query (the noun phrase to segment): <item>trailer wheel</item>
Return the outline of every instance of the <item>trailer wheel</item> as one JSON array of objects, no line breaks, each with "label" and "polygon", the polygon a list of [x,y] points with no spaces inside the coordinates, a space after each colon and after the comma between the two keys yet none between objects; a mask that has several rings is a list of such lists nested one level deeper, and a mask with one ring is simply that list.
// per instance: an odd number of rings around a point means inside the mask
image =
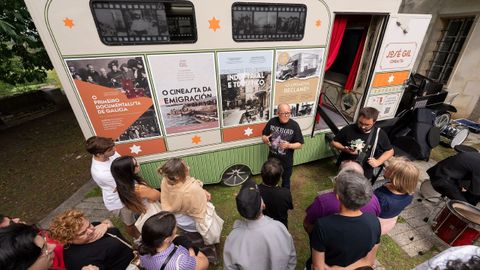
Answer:
[{"label": "trailer wheel", "polygon": [[222,175],[222,181],[225,185],[230,186],[235,186],[240,185],[246,181],[247,180],[251,178],[251,171],[249,167],[245,165],[241,164],[235,164],[226,169]]}]

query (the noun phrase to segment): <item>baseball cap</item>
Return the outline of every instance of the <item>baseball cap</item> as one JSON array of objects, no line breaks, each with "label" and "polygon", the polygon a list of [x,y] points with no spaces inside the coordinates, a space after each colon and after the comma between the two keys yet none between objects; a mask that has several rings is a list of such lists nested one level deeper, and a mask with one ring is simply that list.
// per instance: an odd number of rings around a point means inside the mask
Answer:
[{"label": "baseball cap", "polygon": [[241,216],[247,219],[255,219],[260,210],[261,206],[261,197],[260,192],[256,183],[252,180],[247,180],[242,186],[236,198],[237,209]]}]

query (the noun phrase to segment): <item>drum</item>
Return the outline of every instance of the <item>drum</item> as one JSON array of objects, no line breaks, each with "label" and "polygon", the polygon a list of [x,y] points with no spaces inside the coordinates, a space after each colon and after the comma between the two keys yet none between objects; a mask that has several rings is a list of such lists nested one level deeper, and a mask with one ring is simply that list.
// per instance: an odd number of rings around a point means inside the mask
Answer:
[{"label": "drum", "polygon": [[450,200],[435,218],[432,227],[433,232],[443,241],[451,246],[468,245],[473,243],[480,235],[479,231],[474,227],[480,224],[480,209],[462,201]]},{"label": "drum", "polygon": [[453,148],[457,145],[459,145],[463,143],[468,136],[469,132],[468,128],[467,128],[460,126],[455,126],[451,124],[450,124],[442,128],[440,133],[441,137],[441,142]]}]

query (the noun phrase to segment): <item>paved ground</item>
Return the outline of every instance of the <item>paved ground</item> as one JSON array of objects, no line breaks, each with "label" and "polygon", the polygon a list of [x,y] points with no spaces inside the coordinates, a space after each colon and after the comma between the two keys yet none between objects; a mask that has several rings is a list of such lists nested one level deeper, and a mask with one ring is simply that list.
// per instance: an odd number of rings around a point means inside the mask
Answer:
[{"label": "paved ground", "polygon": [[[437,238],[432,231],[430,222],[432,222],[436,214],[445,205],[442,203],[429,202],[422,197],[419,191],[422,182],[428,179],[426,170],[435,164],[434,160],[427,161],[415,161],[416,166],[421,170],[420,182],[412,204],[407,207],[400,215],[401,219],[397,222],[396,226],[387,234],[411,257],[418,255],[435,247],[440,251],[449,247],[446,244]],[[39,223],[42,227],[46,228],[53,217],[58,214],[69,209],[76,208],[84,211],[90,220],[101,220],[109,217],[109,213],[105,208],[101,197],[84,198],[86,193],[95,187],[95,183],[91,180],[81,188],[65,202],[52,212]],[[466,145],[472,145],[480,142],[480,135],[470,133],[469,138],[463,143]],[[377,262],[375,269],[385,269]],[[374,186],[379,186],[382,182],[381,178]],[[423,220],[428,217],[429,223]]]},{"label": "paved ground", "polygon": [[[444,202],[430,202],[423,197],[419,189],[422,183],[429,179],[426,170],[434,165],[436,162],[432,160],[428,161],[415,161],[416,166],[420,169],[421,175],[419,184],[412,203],[399,215],[402,219],[396,225],[388,234],[408,255],[412,257],[420,254],[430,249],[434,246],[440,251],[449,247],[435,235],[431,229],[431,225],[436,215],[444,206]],[[462,144],[469,145],[480,143],[480,134],[470,133],[469,138]],[[428,222],[424,221],[428,217]]]}]

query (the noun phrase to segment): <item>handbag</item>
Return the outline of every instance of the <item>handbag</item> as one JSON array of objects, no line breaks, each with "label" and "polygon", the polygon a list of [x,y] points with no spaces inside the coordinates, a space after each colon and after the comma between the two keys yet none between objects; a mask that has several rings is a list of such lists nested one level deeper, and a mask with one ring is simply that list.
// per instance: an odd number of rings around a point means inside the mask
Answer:
[{"label": "handbag", "polygon": [[141,214],[139,218],[136,220],[135,225],[135,226],[138,230],[140,233],[142,230],[142,228],[146,220],[152,216],[162,211],[161,206],[161,205],[158,201],[156,202],[148,202],[146,205],[146,212]]},{"label": "handbag", "polygon": [[130,262],[126,269],[127,270],[140,270],[144,269],[140,266],[140,257],[138,252],[132,248],[132,246],[125,241],[119,237],[113,234],[107,232],[106,234],[118,240],[125,245],[131,249],[133,249],[132,250],[134,257]]},{"label": "handbag", "polygon": [[203,223],[196,223],[197,230],[203,238],[205,245],[210,245],[215,244],[220,242],[221,230],[222,232],[224,221],[217,214],[214,206],[211,202],[207,202],[206,216]]}]

